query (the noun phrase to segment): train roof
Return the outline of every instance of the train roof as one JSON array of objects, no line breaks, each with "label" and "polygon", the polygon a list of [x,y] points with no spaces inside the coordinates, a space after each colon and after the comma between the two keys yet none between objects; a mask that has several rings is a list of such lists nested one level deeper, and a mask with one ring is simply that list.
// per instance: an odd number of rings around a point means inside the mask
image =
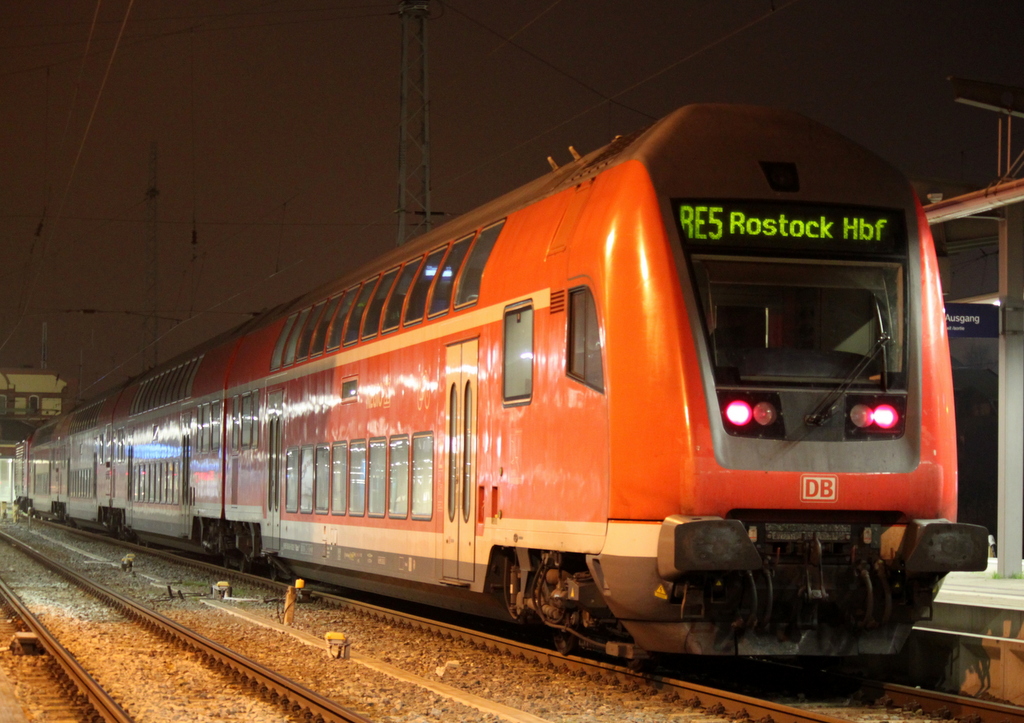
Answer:
[{"label": "train roof", "polygon": [[[877,175],[879,168],[889,168],[893,173],[884,175],[879,193],[893,194],[893,184],[907,186],[902,175],[882,160],[827,127],[791,111],[765,107],[725,104],[696,104],[683,107],[647,127],[626,135],[616,136],[610,143],[445,223],[403,245],[292,300],[263,311],[238,325],[122,384],[97,398],[109,398],[222,346],[234,344],[239,338],[280,320],[296,310],[337,293],[373,275],[502,219],[531,204],[579,184],[616,165],[633,160],[644,163],[657,185],[672,186],[672,179],[686,172],[687,159],[697,155],[720,154],[726,160],[721,170],[735,186],[736,177],[727,160],[741,156],[742,146],[760,139],[776,137],[787,151],[799,155],[820,144],[847,149],[844,160],[860,161]],[[806,128],[806,135],[795,145],[793,129]]]}]

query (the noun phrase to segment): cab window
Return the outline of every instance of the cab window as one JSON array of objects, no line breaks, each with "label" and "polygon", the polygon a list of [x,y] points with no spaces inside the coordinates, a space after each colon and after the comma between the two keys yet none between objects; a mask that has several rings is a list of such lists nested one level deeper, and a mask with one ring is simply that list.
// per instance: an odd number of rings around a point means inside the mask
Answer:
[{"label": "cab window", "polygon": [[599,391],[603,391],[603,379],[602,348],[594,298],[589,288],[584,287],[570,291],[569,298],[567,366],[567,375]]}]

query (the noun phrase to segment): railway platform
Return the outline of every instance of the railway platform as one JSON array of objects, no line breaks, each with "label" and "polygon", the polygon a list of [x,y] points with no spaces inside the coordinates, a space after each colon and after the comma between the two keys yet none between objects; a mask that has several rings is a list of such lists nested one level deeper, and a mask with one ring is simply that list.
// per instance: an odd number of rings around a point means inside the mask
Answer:
[{"label": "railway platform", "polygon": [[916,625],[905,650],[908,668],[916,682],[923,685],[941,682],[942,687],[972,695],[987,695],[1019,705],[1024,705],[1024,579],[1005,579],[996,577],[997,558],[991,558],[985,572],[953,573],[946,576],[933,605],[932,619]]}]

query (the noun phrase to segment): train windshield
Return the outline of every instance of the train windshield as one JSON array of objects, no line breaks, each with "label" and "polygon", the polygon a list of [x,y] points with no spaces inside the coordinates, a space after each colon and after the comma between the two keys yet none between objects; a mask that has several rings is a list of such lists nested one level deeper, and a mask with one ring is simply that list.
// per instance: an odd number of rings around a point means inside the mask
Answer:
[{"label": "train windshield", "polygon": [[896,262],[812,261],[695,254],[691,257],[717,381],[728,384],[744,383],[831,384],[844,381],[856,372],[851,383],[877,386],[881,382],[894,387],[903,386],[905,298],[903,264]]}]

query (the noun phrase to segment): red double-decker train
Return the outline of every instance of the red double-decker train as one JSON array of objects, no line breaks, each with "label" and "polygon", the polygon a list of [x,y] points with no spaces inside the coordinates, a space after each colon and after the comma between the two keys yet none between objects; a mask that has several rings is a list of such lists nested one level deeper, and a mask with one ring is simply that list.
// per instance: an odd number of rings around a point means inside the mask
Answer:
[{"label": "red double-decker train", "polygon": [[244,567],[260,562],[290,573],[479,613],[549,625],[563,649],[577,643],[626,657],[654,651],[746,655],[835,655],[894,652],[931,603],[935,582],[948,571],[983,569],[988,549],[985,529],[955,522],[957,489],[952,386],[936,260],[927,224],[908,182],[890,166],[842,136],[788,111],[738,106],[695,104],[446,224],[309,294],[272,310],[41,428],[28,442],[22,505],[41,513],[139,538],[206,550]]}]

